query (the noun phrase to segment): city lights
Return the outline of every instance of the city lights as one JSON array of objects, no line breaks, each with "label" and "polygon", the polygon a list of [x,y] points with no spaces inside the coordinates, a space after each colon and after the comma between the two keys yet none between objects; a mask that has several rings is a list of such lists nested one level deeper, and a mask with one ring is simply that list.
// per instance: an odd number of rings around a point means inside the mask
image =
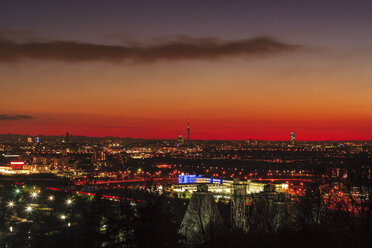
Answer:
[{"label": "city lights", "polygon": [[231,247],[368,248],[372,243],[372,0],[267,1],[173,1],[90,1],[0,0],[0,248],[81,247],[121,247],[226,248]]}]

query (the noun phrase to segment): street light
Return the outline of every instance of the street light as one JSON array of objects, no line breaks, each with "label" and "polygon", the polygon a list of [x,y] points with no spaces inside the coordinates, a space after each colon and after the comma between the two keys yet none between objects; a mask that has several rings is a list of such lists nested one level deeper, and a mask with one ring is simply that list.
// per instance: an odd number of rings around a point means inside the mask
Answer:
[{"label": "street light", "polygon": [[26,212],[29,213],[32,211],[32,207],[31,206],[27,206],[26,208]]},{"label": "street light", "polygon": [[49,196],[49,200],[52,201],[54,200],[54,196],[50,195],[52,196]]},{"label": "street light", "polygon": [[67,205],[71,205],[73,203],[72,200],[73,199],[68,199],[66,202]]},{"label": "street light", "polygon": [[61,215],[60,219],[61,218],[63,220],[67,219],[66,218],[66,216],[65,215]]},{"label": "street light", "polygon": [[36,198],[38,196],[37,192],[32,192],[31,195],[32,198]]},{"label": "street light", "polygon": [[9,209],[10,208],[13,208],[14,206],[14,202],[10,201],[8,204]]}]

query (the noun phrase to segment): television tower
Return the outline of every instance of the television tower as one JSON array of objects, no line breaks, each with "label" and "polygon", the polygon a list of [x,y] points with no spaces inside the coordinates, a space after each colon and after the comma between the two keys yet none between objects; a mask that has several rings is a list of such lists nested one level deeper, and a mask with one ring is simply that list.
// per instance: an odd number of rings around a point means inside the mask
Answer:
[{"label": "television tower", "polygon": [[189,143],[189,139],[190,129],[189,122],[188,120],[187,131],[187,140]]}]

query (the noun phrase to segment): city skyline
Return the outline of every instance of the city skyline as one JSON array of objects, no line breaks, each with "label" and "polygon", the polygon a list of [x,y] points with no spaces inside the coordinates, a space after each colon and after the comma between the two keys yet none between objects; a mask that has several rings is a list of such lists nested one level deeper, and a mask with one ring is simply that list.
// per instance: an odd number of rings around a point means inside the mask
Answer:
[{"label": "city skyline", "polygon": [[15,133],[33,135],[60,135],[68,132],[73,135],[126,137],[156,139],[176,139],[180,135],[187,137],[186,125],[189,119],[191,128],[190,139],[233,140],[255,139],[270,140],[289,140],[291,132],[296,132],[296,140],[372,140],[371,58],[372,22],[369,16],[372,4],[365,1],[327,1],[298,4],[294,1],[266,2],[255,1],[227,3],[223,1],[161,1],[165,4],[126,1],[103,4],[98,1],[59,1],[52,3],[45,1],[0,2],[0,60],[1,86],[0,133]]}]

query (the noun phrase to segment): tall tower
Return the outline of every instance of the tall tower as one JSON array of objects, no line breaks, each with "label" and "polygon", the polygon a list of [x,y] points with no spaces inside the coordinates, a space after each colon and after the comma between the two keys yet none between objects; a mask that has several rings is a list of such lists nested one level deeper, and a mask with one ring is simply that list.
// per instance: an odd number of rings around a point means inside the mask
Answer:
[{"label": "tall tower", "polygon": [[66,138],[65,139],[66,143],[69,143],[69,133],[67,132],[66,134]]},{"label": "tall tower", "polygon": [[189,139],[190,129],[189,122],[188,120],[187,133],[187,140],[189,143]]}]

